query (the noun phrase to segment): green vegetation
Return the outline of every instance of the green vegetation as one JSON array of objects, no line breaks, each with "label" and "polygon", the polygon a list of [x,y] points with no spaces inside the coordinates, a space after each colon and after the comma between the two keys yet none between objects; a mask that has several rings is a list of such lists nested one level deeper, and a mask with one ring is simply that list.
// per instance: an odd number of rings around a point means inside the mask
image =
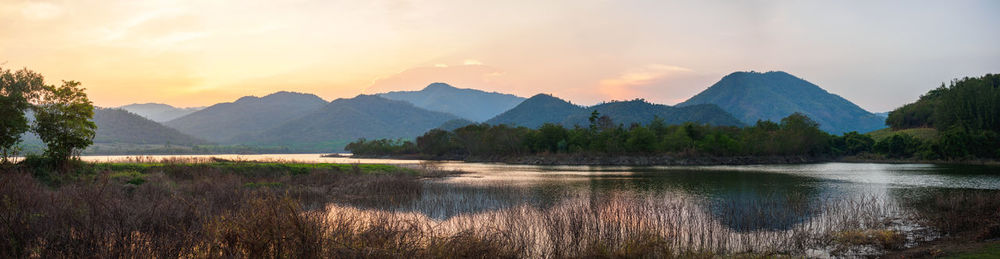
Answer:
[{"label": "green vegetation", "polygon": [[980,249],[975,251],[971,251],[947,256],[942,258],[949,259],[968,259],[991,258],[1000,258],[1000,243],[992,243],[994,244],[985,245]]},{"label": "green vegetation", "polygon": [[24,69],[14,72],[0,67],[0,117],[0,152],[0,158],[2,163],[8,163],[8,157],[16,155],[17,151],[17,145],[21,140],[22,135],[29,130],[29,122],[26,113],[33,107],[32,102],[37,99],[39,94],[45,87],[42,75],[36,73],[30,70]]},{"label": "green vegetation", "polygon": [[762,121],[751,127],[713,126],[688,123],[681,125],[668,125],[658,118],[648,125],[634,124],[627,127],[622,124],[615,124],[610,117],[601,115],[595,111],[591,114],[589,127],[576,127],[568,129],[556,124],[545,124],[537,129],[501,125],[475,124],[449,131],[434,129],[417,138],[416,143],[397,140],[361,140],[348,144],[347,149],[358,155],[386,155],[419,154],[436,157],[496,157],[541,154],[572,153],[620,155],[680,154],[714,156],[820,156],[868,151],[866,147],[854,147],[861,143],[870,146],[872,141],[868,137],[855,133],[846,134],[842,137],[832,136],[820,130],[815,122],[800,114],[794,114],[777,123]]},{"label": "green vegetation", "polygon": [[908,129],[894,130],[890,128],[886,128],[884,129],[878,130],[867,133],[865,133],[876,141],[880,141],[893,135],[902,134],[911,136],[925,142],[932,141],[936,141],[938,137],[938,131],[933,128],[912,128]]},{"label": "green vegetation", "polygon": [[[981,77],[953,80],[946,88],[944,84],[922,96],[917,102],[905,105],[889,113],[886,123],[894,130],[890,133],[884,132],[873,133],[873,136],[884,136],[880,142],[886,142],[879,148],[875,148],[892,157],[902,158],[939,159],[993,159],[1000,158],[1000,106],[1000,75],[988,74]],[[924,128],[933,128],[935,131]]]},{"label": "green vegetation", "polygon": [[[75,155],[91,144],[95,135],[96,125],[92,120],[94,109],[83,88],[79,88],[80,83],[73,81],[63,81],[62,86],[45,85],[43,76],[23,68],[16,72],[0,69],[0,104],[3,110],[0,127],[0,146],[3,164],[9,164],[8,156],[15,155],[17,146],[25,132],[30,128],[46,146],[45,153],[55,163],[61,164],[67,162],[71,156]],[[34,121],[30,126],[26,115],[30,109],[34,114]]]}]

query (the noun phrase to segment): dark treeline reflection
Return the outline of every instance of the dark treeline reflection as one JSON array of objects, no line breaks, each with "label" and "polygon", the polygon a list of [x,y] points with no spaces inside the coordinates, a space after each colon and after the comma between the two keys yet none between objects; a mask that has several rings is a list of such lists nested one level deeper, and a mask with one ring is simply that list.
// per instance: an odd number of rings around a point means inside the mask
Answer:
[{"label": "dark treeline reflection", "polygon": [[798,175],[755,172],[692,170],[667,170],[639,169],[634,171],[580,176],[568,176],[553,172],[541,172],[540,175],[553,174],[549,177],[525,181],[505,180],[485,180],[465,182],[427,181],[419,194],[367,203],[349,204],[357,207],[419,213],[435,219],[444,220],[457,216],[527,206],[542,209],[551,208],[569,200],[585,199],[593,208],[615,202],[623,196],[655,200],[681,199],[696,205],[721,224],[736,231],[785,230],[813,216],[826,197],[838,195],[837,190],[823,189],[820,180]]}]

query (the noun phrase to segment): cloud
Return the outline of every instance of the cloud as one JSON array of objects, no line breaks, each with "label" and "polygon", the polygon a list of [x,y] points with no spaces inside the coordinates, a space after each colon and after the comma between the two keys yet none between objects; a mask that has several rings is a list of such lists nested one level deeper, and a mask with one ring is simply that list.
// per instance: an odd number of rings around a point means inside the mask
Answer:
[{"label": "cloud", "polygon": [[648,96],[648,93],[644,93],[649,87],[660,86],[670,79],[675,78],[687,77],[695,74],[693,69],[676,66],[657,64],[651,64],[626,71],[614,78],[600,80],[598,90],[605,97],[614,100],[621,100]]}]

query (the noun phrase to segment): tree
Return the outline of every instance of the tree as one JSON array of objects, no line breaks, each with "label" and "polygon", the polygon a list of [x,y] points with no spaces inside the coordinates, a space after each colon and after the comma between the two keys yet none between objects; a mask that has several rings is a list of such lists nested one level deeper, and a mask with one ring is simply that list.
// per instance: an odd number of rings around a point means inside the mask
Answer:
[{"label": "tree", "polygon": [[44,81],[41,75],[32,71],[25,69],[14,72],[0,68],[0,163],[8,163],[9,156],[15,155],[16,145],[21,141],[21,135],[29,130],[28,120],[26,116],[26,111],[32,106],[31,102],[37,99],[39,91],[44,87]]},{"label": "tree", "polygon": [[94,107],[82,88],[79,88],[80,83],[73,81],[64,81],[62,87],[46,86],[41,96],[41,103],[35,107],[35,115],[36,121],[33,129],[47,146],[46,155],[58,162],[66,161],[78,151],[92,144],[96,128],[96,124],[91,120],[94,114]]}]

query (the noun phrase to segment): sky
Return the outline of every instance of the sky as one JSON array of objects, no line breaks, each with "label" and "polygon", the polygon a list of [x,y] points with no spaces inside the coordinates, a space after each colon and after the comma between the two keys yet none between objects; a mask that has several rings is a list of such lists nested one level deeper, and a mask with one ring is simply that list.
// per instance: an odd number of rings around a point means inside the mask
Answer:
[{"label": "sky", "polygon": [[38,1],[0,0],[0,64],[9,69],[27,68],[43,74],[52,85],[62,80],[81,81],[95,105],[108,107],[136,103],[156,102],[186,107],[228,102],[247,95],[260,96],[283,90],[312,93],[328,100],[396,90],[418,90],[433,82],[445,82],[458,87],[510,93],[526,97],[545,92],[586,106],[604,101],[642,98],[655,103],[674,104],[693,96],[733,71],[784,71],[810,81],[873,112],[887,111],[913,101],[925,92],[955,78],[1000,72],[1000,5],[1000,1],[618,1],[603,0],[543,1],[431,1],[375,0],[351,1],[309,0],[181,0],[159,1],[112,0]]}]

